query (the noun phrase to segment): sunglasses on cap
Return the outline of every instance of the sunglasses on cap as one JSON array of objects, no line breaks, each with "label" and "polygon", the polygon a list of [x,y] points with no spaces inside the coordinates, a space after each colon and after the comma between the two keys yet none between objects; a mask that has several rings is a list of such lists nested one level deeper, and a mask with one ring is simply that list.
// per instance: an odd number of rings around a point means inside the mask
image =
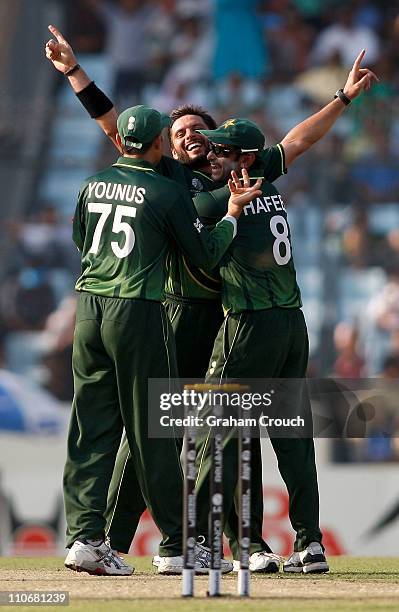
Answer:
[{"label": "sunglasses on cap", "polygon": [[228,157],[233,153],[240,153],[242,152],[240,148],[235,146],[222,145],[211,142],[210,143],[210,149],[215,156],[219,158],[224,157]]}]

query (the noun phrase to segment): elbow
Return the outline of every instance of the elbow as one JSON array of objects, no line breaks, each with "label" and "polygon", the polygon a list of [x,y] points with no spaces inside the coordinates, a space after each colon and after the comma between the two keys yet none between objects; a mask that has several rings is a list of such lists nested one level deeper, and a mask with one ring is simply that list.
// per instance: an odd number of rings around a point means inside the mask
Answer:
[{"label": "elbow", "polygon": [[295,159],[301,155],[311,147],[314,142],[302,138],[290,141],[283,140],[281,143],[284,149],[285,157],[285,164],[287,168]]}]

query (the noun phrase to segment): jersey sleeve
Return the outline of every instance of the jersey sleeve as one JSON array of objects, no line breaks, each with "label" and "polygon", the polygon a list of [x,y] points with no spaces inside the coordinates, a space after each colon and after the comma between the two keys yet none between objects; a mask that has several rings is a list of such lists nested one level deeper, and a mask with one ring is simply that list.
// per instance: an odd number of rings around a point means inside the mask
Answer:
[{"label": "jersey sleeve", "polygon": [[169,233],[176,243],[183,254],[187,256],[193,264],[201,268],[212,269],[216,266],[228,248],[234,237],[235,229],[234,224],[227,220],[221,220],[212,231],[208,231],[199,218],[193,203],[191,199],[181,190],[179,190],[178,196],[174,203],[170,206],[165,219]]},{"label": "jersey sleeve", "polygon": [[264,150],[259,157],[261,162],[262,168],[261,173],[258,174],[264,177],[268,182],[272,182],[287,172],[285,164],[285,155],[283,146],[280,143]]},{"label": "jersey sleeve", "polygon": [[206,192],[202,192],[193,198],[194,204],[201,221],[207,225],[211,225],[217,222],[226,214],[228,202],[230,195],[229,187],[225,186],[218,189]]},{"label": "jersey sleeve", "polygon": [[72,236],[75,243],[79,251],[82,251],[83,249],[85,237],[85,217],[84,213],[85,207],[85,196],[84,198],[85,190],[83,186],[79,193],[76,207],[73,219],[73,229]]}]

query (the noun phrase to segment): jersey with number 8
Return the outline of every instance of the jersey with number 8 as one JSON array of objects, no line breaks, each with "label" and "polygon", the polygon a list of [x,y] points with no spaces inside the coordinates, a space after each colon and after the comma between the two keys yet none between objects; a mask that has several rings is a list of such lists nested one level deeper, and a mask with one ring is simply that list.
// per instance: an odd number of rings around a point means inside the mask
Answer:
[{"label": "jersey with number 8", "polygon": [[241,312],[245,310],[257,310],[275,307],[296,308],[302,306],[300,292],[296,279],[296,273],[293,260],[290,230],[285,207],[282,198],[273,184],[265,181],[262,186],[262,196],[254,200],[245,207],[238,223],[238,233],[233,243],[221,262],[220,271],[223,280],[222,299],[225,310],[232,312]]}]

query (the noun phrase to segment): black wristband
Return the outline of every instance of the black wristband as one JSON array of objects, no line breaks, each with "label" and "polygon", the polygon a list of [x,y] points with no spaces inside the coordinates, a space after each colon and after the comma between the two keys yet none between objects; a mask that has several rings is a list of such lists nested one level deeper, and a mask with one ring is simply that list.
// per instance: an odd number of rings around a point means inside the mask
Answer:
[{"label": "black wristband", "polygon": [[64,73],[64,76],[68,77],[72,75],[77,71],[80,69],[80,64],[77,63],[77,64]]},{"label": "black wristband", "polygon": [[104,92],[97,87],[93,80],[89,85],[79,92],[75,94],[79,100],[91,117],[95,119],[109,112],[113,107],[112,101],[106,96]]},{"label": "black wristband", "polygon": [[348,105],[351,103],[351,99],[343,92],[343,89],[339,89],[335,94],[333,99],[338,98],[346,105]]}]

